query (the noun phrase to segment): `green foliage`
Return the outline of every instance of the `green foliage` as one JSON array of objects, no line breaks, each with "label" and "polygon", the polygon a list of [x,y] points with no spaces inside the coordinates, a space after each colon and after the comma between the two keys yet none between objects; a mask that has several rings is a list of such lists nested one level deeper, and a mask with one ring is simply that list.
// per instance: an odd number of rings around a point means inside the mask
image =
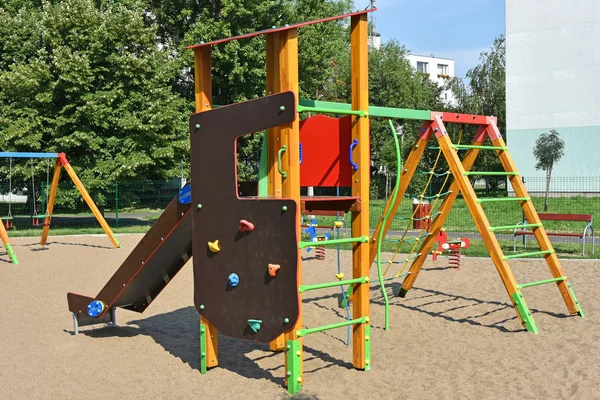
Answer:
[{"label": "green foliage", "polygon": [[[146,25],[143,18],[143,3],[135,1],[103,1],[99,6],[93,0],[65,0],[57,2],[45,2],[39,7],[27,2],[16,12],[9,12],[10,6],[0,11],[0,143],[4,151],[32,151],[65,152],[89,190],[103,188],[114,180],[124,180],[141,177],[159,179],[176,175],[180,159],[188,157],[189,141],[186,125],[190,105],[173,91],[173,82],[178,73],[178,64],[156,45],[156,28]],[[26,176],[30,171],[17,169],[16,178]],[[41,174],[46,164],[40,161],[35,169]]]},{"label": "green foliage", "polygon": [[557,131],[552,129],[548,132],[542,133],[536,141],[533,153],[536,160],[535,168],[538,170],[543,170],[550,174],[553,167],[562,157],[564,154],[564,142]]},{"label": "green foliage", "polygon": [[548,207],[548,197],[552,172],[553,166],[561,159],[564,154],[564,142],[557,131],[552,128],[549,132],[543,133],[540,136],[536,141],[533,153],[536,160],[535,166],[536,170],[543,169],[546,173],[546,186],[544,207],[544,211],[547,211]]}]

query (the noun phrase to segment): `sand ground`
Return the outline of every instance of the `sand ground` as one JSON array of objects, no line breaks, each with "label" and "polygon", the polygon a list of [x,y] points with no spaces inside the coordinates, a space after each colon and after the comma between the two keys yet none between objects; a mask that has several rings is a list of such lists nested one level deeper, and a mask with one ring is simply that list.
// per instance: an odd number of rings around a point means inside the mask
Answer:
[{"label": "sand ground", "polygon": [[[383,307],[378,284],[372,283],[372,371],[364,372],[351,369],[351,348],[345,346],[346,327],[305,337],[305,392],[322,399],[441,399],[544,398],[587,399],[600,398],[600,263],[596,261],[563,261],[587,317],[566,316],[564,303],[553,284],[525,289],[525,296],[540,330],[538,336],[522,330],[491,260],[487,259],[464,259],[460,272],[446,267],[446,258],[435,262],[428,261],[412,292],[404,299],[391,297],[391,331],[383,331]],[[139,399],[276,399],[287,398],[283,383],[283,355],[269,352],[266,345],[220,338],[220,366],[202,377],[199,372],[199,347],[198,314],[193,306],[192,268],[189,262],[144,314],[118,310],[119,328],[95,329],[85,326],[81,335],[72,336],[72,322],[65,298],[68,291],[95,296],[142,236],[122,235],[123,249],[113,249],[105,237],[51,237],[49,246],[43,249],[31,238],[16,238],[13,243],[21,264],[14,266],[0,252],[0,397],[4,399]],[[344,310],[337,307],[339,288],[307,292],[304,301],[304,324],[310,327],[336,322],[345,317]],[[303,264],[305,284],[334,280],[337,266],[336,250],[328,250],[326,261],[308,260]],[[550,277],[543,261],[512,261],[518,283]],[[342,252],[342,265],[347,277],[351,275],[350,252]]]}]

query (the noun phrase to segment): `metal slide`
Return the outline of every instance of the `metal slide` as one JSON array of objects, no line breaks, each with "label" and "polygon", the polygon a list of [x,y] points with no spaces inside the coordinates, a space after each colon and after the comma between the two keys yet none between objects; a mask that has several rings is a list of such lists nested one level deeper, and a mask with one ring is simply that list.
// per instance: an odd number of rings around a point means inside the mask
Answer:
[{"label": "metal slide", "polygon": [[119,307],[142,313],[152,302],[192,256],[192,217],[190,211],[190,185],[186,185],[181,191],[178,196],[171,201],[169,205],[95,298],[72,293],[67,294],[69,309],[73,314],[74,334],[78,334],[78,328],[82,326],[106,323],[116,325],[115,309]]}]

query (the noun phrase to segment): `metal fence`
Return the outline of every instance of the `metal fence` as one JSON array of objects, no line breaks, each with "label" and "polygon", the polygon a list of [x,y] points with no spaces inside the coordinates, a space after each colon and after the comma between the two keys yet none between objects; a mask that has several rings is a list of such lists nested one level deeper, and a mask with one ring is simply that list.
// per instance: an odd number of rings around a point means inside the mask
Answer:
[{"label": "metal fence", "polygon": [[[145,230],[155,221],[167,205],[177,194],[182,184],[180,177],[166,181],[109,182],[103,190],[90,190],[90,194],[111,227],[120,232]],[[593,214],[597,222],[600,217],[600,177],[568,178],[552,178],[546,212],[561,213]],[[99,228],[98,224],[72,182],[66,181],[60,183],[52,222],[53,230],[64,228],[73,230]],[[46,207],[47,187],[42,183],[35,191],[34,197],[32,187],[13,188],[12,202],[10,206],[15,230],[41,229],[35,222],[35,214],[44,214]],[[375,227],[384,209],[386,197],[390,195],[395,177],[378,176],[371,184],[371,228]],[[492,225],[511,225],[523,220],[522,211],[516,202],[486,204],[485,209]],[[463,199],[459,196],[447,218],[446,229],[450,232],[476,232],[476,227]],[[496,180],[492,181],[478,180],[472,181],[479,197],[501,197],[515,195],[507,189],[506,180]],[[406,218],[411,216],[414,209],[413,201],[421,191],[415,190],[403,202],[392,224],[392,231],[401,232],[409,225],[410,230],[415,229]],[[523,178],[539,213],[544,211],[545,178],[530,178]],[[429,214],[434,215],[441,201],[431,197],[447,190],[448,184],[442,185],[443,179],[433,180],[424,193],[433,208]],[[301,195],[328,196],[350,196],[350,188],[302,188]],[[558,229],[576,233],[584,230],[580,223],[548,222],[548,230]],[[7,186],[0,183],[0,217],[8,217]]]}]

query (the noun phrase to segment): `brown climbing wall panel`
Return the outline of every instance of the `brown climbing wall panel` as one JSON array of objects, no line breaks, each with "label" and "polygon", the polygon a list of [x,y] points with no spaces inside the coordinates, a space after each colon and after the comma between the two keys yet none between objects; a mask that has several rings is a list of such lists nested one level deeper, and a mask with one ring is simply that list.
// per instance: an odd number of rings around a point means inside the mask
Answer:
[{"label": "brown climbing wall panel", "polygon": [[[256,198],[238,198],[237,193],[236,164],[236,137],[292,122],[296,116],[294,95],[291,91],[274,95],[194,114],[190,117],[194,273],[195,305],[201,315],[212,323],[219,332],[228,336],[263,342],[269,342],[293,327],[299,313],[297,287],[298,241],[295,227],[299,220],[297,203],[292,200]],[[240,220],[246,220],[254,225],[252,232],[240,232]],[[239,276],[239,284],[235,287],[228,285],[228,276],[233,273]],[[281,265],[274,278],[269,275],[269,264]],[[209,249],[208,242],[217,241],[220,251],[214,252]],[[259,329],[255,332],[248,320],[261,320]]]}]

